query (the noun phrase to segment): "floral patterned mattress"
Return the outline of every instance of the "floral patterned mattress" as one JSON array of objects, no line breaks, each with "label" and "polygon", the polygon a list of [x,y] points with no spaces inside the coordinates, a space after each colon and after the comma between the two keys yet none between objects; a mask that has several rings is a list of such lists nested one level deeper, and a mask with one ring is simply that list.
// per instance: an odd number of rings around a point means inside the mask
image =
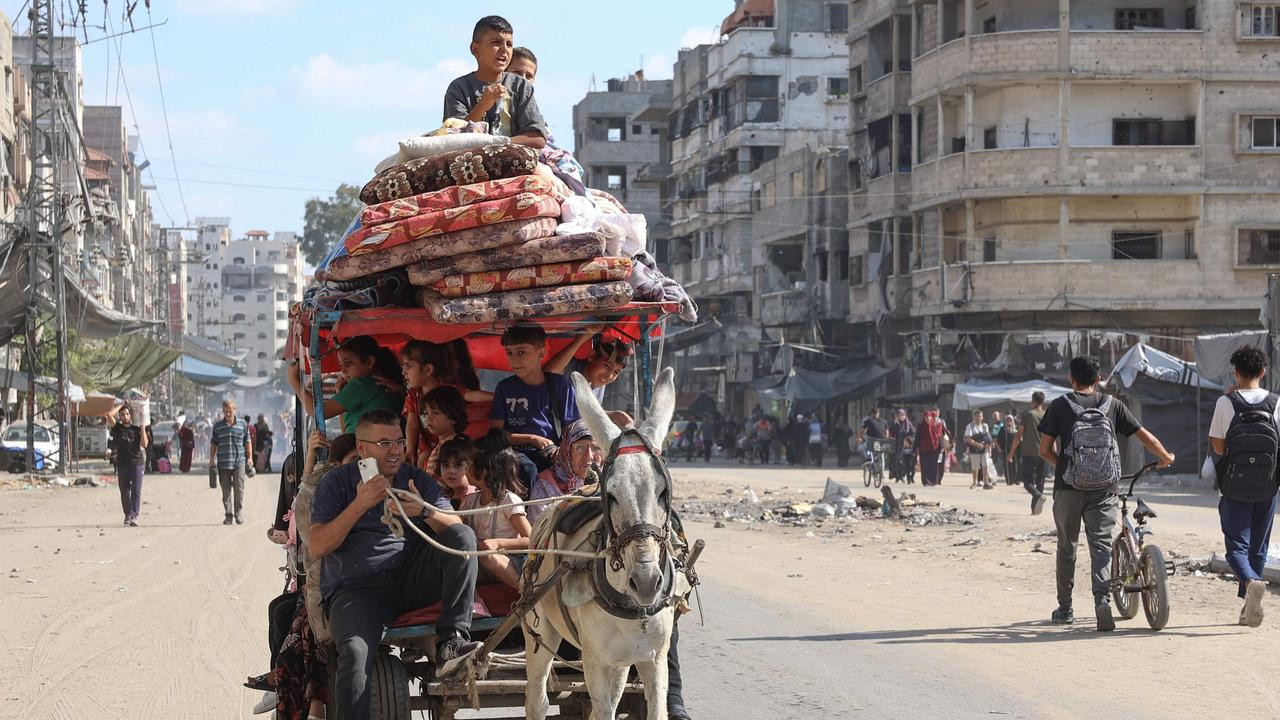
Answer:
[{"label": "floral patterned mattress", "polygon": [[492,180],[533,174],[538,166],[538,152],[525,146],[512,144],[495,144],[476,149],[460,150],[430,157],[416,159],[387,168],[370,180],[361,191],[360,198],[366,205],[374,205],[436,191],[457,185],[468,185]]},{"label": "floral patterned mattress", "polygon": [[351,280],[432,259],[441,258],[525,243],[536,238],[546,237],[554,232],[558,220],[551,217],[536,217],[505,222],[421,238],[373,252],[335,257],[326,268],[326,278],[330,280]]},{"label": "floral patterned mattress", "polygon": [[343,241],[348,253],[353,256],[386,250],[416,240],[479,227],[535,217],[559,217],[561,210],[559,201],[544,189],[539,193],[524,193],[426,213],[371,227],[363,227],[347,236]]},{"label": "floral patterned mattress", "polygon": [[593,259],[603,255],[606,241],[604,237],[594,232],[567,235],[552,235],[531,240],[522,244],[427,260],[408,267],[408,276],[411,284],[427,287],[451,276],[487,271],[498,271],[531,266]]},{"label": "floral patterned mattress", "polygon": [[626,258],[608,257],[598,257],[590,260],[544,264],[505,270],[484,271],[451,276],[432,284],[430,288],[445,297],[453,298],[533,288],[594,283],[627,279],[632,271],[632,261]]},{"label": "floral patterned mattress", "polygon": [[487,201],[528,193],[540,195],[549,195],[558,191],[550,178],[536,174],[463,185],[455,185],[439,190],[368,206],[361,213],[360,220],[363,227],[371,227],[424,214],[448,210]]},{"label": "floral patterned mattress", "polygon": [[633,296],[630,282],[621,281],[518,290],[458,298],[447,298],[430,289],[419,290],[419,300],[430,312],[437,322],[449,324],[463,324],[518,320],[531,318],[578,314],[611,309],[627,305]]}]

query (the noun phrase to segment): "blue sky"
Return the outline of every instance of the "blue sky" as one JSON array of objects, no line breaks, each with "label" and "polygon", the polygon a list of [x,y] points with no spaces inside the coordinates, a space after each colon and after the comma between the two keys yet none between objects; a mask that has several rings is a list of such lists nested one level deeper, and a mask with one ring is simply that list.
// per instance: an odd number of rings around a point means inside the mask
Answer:
[{"label": "blue sky", "polygon": [[[733,0],[568,1],[461,3],[417,0],[152,0],[153,21],[168,23],[153,31],[161,79],[159,83],[149,30],[86,46],[83,51],[85,103],[121,105],[135,119],[163,207],[152,198],[158,223],[182,225],[189,216],[231,216],[235,233],[253,229],[302,231],[303,203],[310,197],[329,194],[340,182],[365,183],[377,161],[394,151],[397,139],[435,129],[439,124],[443,91],[453,78],[475,68],[468,47],[472,25],[483,14],[501,14],[514,24],[517,44],[531,47],[541,60],[536,94],[541,108],[564,145],[571,146],[571,107],[589,90],[593,76],[599,84],[643,67],[651,79],[668,79],[679,48],[713,40],[722,19],[733,10]],[[15,18],[20,0],[1,0],[0,5],[20,33],[28,30],[25,19]],[[167,145],[160,89],[162,83],[171,131],[176,172]],[[110,0],[112,28],[119,30],[123,0]],[[90,2],[90,22],[105,26],[101,2]],[[139,2],[134,25],[147,25],[145,6]],[[90,29],[89,38],[102,36],[101,29]]]}]

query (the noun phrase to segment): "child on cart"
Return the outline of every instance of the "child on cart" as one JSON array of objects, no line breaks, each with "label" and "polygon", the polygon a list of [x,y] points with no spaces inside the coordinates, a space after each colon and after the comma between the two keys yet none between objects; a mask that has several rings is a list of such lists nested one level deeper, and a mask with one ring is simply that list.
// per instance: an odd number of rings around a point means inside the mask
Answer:
[{"label": "child on cart", "polygon": [[546,338],[544,329],[535,323],[516,323],[507,328],[500,339],[513,375],[500,381],[496,387],[490,415],[492,428],[502,430],[510,444],[528,460],[521,462],[521,480],[525,487],[531,487],[538,472],[552,467],[555,452],[565,428],[579,417],[575,392],[567,377],[543,370]]},{"label": "child on cart", "polygon": [[[524,506],[517,504],[526,491],[518,479],[519,459],[507,442],[503,432],[495,430],[475,443],[470,465],[469,477],[474,480],[480,492],[465,495],[460,504],[459,510],[474,510],[493,507],[489,512],[466,517],[465,521],[475,532],[478,550],[528,550],[531,527]],[[504,555],[481,556],[478,561],[481,571],[514,588],[520,589],[520,577],[526,557],[522,554]]]}]

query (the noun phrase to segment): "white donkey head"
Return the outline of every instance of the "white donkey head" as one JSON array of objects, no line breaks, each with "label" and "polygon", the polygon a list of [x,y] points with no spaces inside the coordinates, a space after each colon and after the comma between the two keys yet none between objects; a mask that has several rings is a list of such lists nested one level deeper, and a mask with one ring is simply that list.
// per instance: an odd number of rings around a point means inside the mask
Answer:
[{"label": "white donkey head", "polygon": [[[662,591],[664,564],[662,545],[654,533],[640,533],[630,540],[631,530],[639,528],[666,528],[672,499],[670,485],[660,459],[649,454],[642,441],[633,436],[623,438],[620,449],[635,449],[615,455],[606,483],[609,536],[614,539],[622,538],[621,571],[613,570],[625,578],[625,591],[638,606],[650,606],[657,602]],[[652,448],[660,451],[670,426],[675,404],[674,371],[667,367],[659,375],[650,407],[637,429]],[[580,374],[574,373],[572,379],[581,416],[599,445],[607,452],[622,433],[609,417],[596,399],[588,383]]]}]

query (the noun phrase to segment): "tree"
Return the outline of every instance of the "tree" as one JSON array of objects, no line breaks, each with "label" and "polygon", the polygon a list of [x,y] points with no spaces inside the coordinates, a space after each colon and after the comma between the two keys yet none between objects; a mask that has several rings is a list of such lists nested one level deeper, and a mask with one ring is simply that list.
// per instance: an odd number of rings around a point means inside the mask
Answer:
[{"label": "tree", "polygon": [[301,246],[305,261],[311,266],[317,266],[332,247],[341,239],[353,220],[364,207],[359,198],[360,188],[344,183],[337,188],[334,195],[327,199],[311,198],[306,202],[305,209],[304,231]]}]

